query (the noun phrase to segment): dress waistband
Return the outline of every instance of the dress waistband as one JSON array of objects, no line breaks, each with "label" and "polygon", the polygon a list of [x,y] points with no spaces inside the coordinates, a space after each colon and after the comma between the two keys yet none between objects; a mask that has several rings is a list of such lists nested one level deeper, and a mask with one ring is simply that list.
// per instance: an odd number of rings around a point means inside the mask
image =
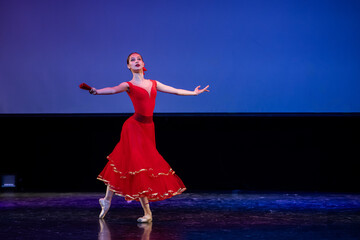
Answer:
[{"label": "dress waistband", "polygon": [[136,113],[133,114],[134,119],[142,123],[152,123],[153,121],[153,116],[146,116]]}]

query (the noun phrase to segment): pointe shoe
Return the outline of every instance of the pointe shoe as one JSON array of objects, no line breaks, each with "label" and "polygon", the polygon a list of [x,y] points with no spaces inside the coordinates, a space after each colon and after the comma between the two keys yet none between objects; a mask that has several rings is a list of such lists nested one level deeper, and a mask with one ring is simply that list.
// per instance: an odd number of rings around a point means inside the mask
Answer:
[{"label": "pointe shoe", "polygon": [[100,199],[99,200],[99,204],[100,204],[102,209],[99,215],[99,218],[104,218],[108,211],[110,207],[111,203],[111,202],[102,198]]},{"label": "pointe shoe", "polygon": [[148,223],[152,222],[152,216],[148,215],[146,215],[137,219],[137,222],[142,223]]}]

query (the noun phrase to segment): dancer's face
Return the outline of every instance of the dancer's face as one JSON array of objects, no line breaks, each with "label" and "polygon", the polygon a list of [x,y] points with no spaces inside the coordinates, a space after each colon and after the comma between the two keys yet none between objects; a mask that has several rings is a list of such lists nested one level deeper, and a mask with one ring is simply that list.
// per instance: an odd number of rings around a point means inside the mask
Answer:
[{"label": "dancer's face", "polygon": [[134,72],[138,72],[139,71],[144,67],[144,63],[141,56],[138,54],[132,54],[129,59],[128,68]]}]

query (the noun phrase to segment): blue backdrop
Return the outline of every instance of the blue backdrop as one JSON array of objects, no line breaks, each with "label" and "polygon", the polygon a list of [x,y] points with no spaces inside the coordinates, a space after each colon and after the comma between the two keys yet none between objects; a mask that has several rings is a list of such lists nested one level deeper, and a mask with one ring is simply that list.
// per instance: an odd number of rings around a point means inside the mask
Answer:
[{"label": "blue backdrop", "polygon": [[148,70],[146,77],[178,88],[193,89],[198,85],[210,85],[211,92],[197,97],[182,97],[159,93],[155,112],[360,112],[360,0],[223,0],[139,1],[61,0],[56,1],[42,0],[0,0],[0,78],[1,82],[0,113],[128,113],[134,110],[126,93],[110,96],[93,96],[77,87],[82,81],[97,88],[117,85],[123,81],[129,81],[132,76],[126,66],[126,58],[130,52],[136,51],[142,54]]}]

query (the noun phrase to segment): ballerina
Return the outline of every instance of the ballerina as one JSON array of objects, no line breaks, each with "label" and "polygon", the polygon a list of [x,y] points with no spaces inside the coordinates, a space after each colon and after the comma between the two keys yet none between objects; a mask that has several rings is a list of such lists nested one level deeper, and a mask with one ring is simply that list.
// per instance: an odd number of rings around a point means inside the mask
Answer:
[{"label": "ballerina", "polygon": [[134,52],[129,55],[127,59],[127,66],[134,76],[131,81],[121,83],[117,86],[100,89],[91,88],[89,92],[94,95],[107,95],[120,93],[126,91],[130,97],[135,109],[135,113],[125,121],[122,127],[120,141],[115,147],[111,154],[107,157],[108,161],[102,172],[99,174],[98,179],[104,182],[107,186],[105,197],[100,199],[101,210],[99,218],[104,218],[108,211],[114,194],[122,196],[129,201],[135,200],[140,202],[144,212],[144,216],[137,219],[138,222],[152,222],[152,213],[150,209],[149,202],[167,199],[182,193],[186,188],[181,180],[175,173],[175,172],[163,158],[156,149],[153,116],[157,91],[173,94],[187,96],[195,96],[205,92],[209,92],[208,86],[202,89],[198,86],[192,91],[171,87],[154,80],[144,79],[145,64],[142,57],[139,53]]}]

